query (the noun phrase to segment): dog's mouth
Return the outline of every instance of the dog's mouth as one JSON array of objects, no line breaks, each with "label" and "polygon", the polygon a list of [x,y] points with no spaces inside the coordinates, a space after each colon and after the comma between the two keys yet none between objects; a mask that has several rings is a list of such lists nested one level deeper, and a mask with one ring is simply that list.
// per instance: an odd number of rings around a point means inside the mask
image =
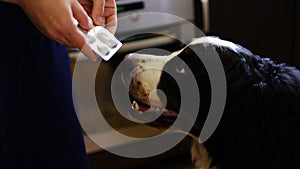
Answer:
[{"label": "dog's mouth", "polygon": [[[170,129],[170,131],[178,132],[183,133],[194,138],[198,136],[201,129],[199,126],[194,124],[191,129],[185,128],[190,125],[189,124],[190,122],[184,117],[186,116],[181,116],[177,111],[170,109],[167,105],[167,108],[163,108],[150,106],[132,97],[129,98],[131,98],[132,106],[129,113],[131,117],[138,121],[142,123],[159,129],[164,130]],[[177,124],[173,125],[178,118]],[[150,120],[148,119],[155,119],[148,122],[146,122]]]},{"label": "dog's mouth", "polygon": [[[147,122],[145,124],[158,128],[165,129],[169,128],[175,121],[176,119],[180,117],[180,115],[175,111],[167,108],[163,108],[152,106],[150,106],[141,102],[136,99],[132,99],[132,107],[130,112],[130,116],[138,121],[143,122]],[[148,123],[149,119],[153,119],[153,121],[149,122]]]}]

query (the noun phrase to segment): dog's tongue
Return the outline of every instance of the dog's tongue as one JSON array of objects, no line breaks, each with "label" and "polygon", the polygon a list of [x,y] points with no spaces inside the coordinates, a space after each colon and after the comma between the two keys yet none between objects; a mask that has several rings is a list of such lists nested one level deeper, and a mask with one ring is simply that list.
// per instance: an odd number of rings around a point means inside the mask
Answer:
[{"label": "dog's tongue", "polygon": [[161,114],[167,117],[171,117],[175,118],[179,116],[178,115],[177,113],[173,111],[168,109],[164,109],[162,110],[161,108],[155,107],[150,107],[146,105],[142,104],[138,104],[137,102],[133,102],[133,108],[135,108],[139,113],[141,116],[144,112],[155,113]]},{"label": "dog's tongue", "polygon": [[148,123],[147,124],[153,127],[159,128],[164,130],[169,128],[169,127],[173,125],[173,124],[177,118],[180,118],[181,120],[177,122],[176,126],[173,126],[174,131],[179,132],[181,132],[185,133],[190,136],[199,134],[198,131],[202,131],[198,128],[199,127],[194,125],[191,129],[187,129],[186,125],[187,126],[189,126],[189,121],[188,121],[174,111],[167,109],[156,108],[150,107],[149,106],[142,103],[138,103],[134,101],[132,105],[132,107],[134,111],[131,112],[131,115],[135,118],[144,120],[146,119],[153,118],[153,114],[155,117],[157,114],[161,115],[160,118]]},{"label": "dog's tongue", "polygon": [[178,117],[178,114],[176,112],[166,109],[164,109],[162,113],[164,116],[172,117],[176,117],[174,118]]}]

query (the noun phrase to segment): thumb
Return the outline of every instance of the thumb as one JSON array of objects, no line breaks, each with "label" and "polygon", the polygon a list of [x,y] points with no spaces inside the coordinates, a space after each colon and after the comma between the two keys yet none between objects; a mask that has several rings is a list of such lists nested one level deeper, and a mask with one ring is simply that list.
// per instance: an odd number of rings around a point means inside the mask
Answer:
[{"label": "thumb", "polygon": [[89,18],[87,14],[83,8],[77,0],[73,0],[72,3],[72,12],[75,19],[77,20],[80,27],[86,30],[90,30],[92,27],[93,26],[91,21],[89,21]]},{"label": "thumb", "polygon": [[105,0],[93,0],[92,18],[96,25],[105,26],[105,19],[103,18],[105,5]]}]

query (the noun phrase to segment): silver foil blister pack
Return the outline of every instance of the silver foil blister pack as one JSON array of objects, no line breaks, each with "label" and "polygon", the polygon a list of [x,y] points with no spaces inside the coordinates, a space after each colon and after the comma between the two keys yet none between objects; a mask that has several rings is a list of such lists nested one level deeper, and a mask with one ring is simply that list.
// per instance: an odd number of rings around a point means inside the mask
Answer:
[{"label": "silver foil blister pack", "polygon": [[119,40],[117,40],[115,36],[105,28],[101,26],[94,26],[91,30],[87,31],[83,30],[82,31],[84,34],[87,41],[87,42],[95,53],[103,59],[107,61],[121,48],[122,44]]}]

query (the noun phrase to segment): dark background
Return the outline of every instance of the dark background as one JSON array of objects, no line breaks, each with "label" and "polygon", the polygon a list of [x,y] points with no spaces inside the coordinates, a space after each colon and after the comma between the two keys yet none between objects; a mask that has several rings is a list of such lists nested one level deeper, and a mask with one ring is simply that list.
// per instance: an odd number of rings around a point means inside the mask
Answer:
[{"label": "dark background", "polygon": [[[269,57],[281,62],[285,62],[295,66],[300,67],[300,2],[297,0],[210,0],[210,30],[209,35],[219,36],[219,37],[239,44],[251,50],[253,53],[258,54],[264,57]],[[195,0],[196,7],[197,23],[201,28],[201,15],[199,12],[200,0]]]}]

